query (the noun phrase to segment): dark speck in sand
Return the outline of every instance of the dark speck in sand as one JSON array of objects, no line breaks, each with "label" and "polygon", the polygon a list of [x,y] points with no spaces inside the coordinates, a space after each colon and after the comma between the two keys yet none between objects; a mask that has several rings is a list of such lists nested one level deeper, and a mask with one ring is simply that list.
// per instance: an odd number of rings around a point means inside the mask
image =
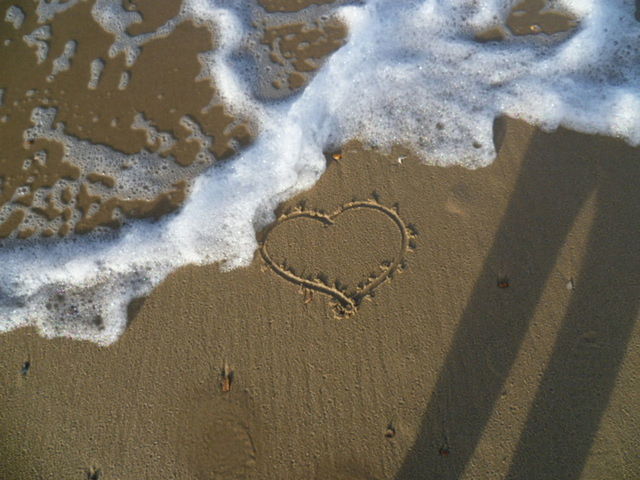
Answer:
[{"label": "dark speck in sand", "polygon": [[100,480],[102,476],[102,473],[100,469],[96,469],[93,467],[87,471],[87,480]]},{"label": "dark speck in sand", "polygon": [[393,424],[391,422],[387,427],[386,431],[385,432],[385,437],[387,438],[391,438],[395,437],[396,433],[396,430]]},{"label": "dark speck in sand", "polygon": [[221,372],[221,386],[222,392],[230,392],[231,388],[234,378],[234,374],[233,370],[229,367],[227,363],[225,362],[224,366]]}]

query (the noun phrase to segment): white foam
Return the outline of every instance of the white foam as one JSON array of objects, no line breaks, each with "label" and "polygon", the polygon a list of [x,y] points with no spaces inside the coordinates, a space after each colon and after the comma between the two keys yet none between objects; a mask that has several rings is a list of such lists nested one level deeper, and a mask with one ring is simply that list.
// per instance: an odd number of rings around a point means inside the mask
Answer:
[{"label": "white foam", "polygon": [[103,71],[105,66],[105,62],[99,58],[95,58],[90,64],[90,78],[87,87],[88,89],[95,90],[98,86]]},{"label": "white foam", "polygon": [[176,25],[185,20],[184,16],[180,15],[170,20],[165,24],[153,32],[143,34],[134,36],[129,35],[125,32],[129,26],[142,21],[142,16],[138,13],[125,10],[120,2],[115,2],[112,0],[96,0],[91,12],[94,19],[104,30],[114,35],[115,39],[108,52],[110,58],[114,58],[120,54],[124,54],[127,67],[133,66],[139,55],[143,45],[153,40],[167,36],[174,30]]},{"label": "white foam", "polygon": [[131,76],[130,72],[126,71],[125,71],[121,73],[118,85],[118,89],[120,90],[124,90],[128,87],[131,77]]},{"label": "white foam", "polygon": [[[218,50],[201,56],[203,78],[212,77],[222,98],[233,112],[253,115],[260,131],[254,144],[231,161],[210,170],[196,180],[187,203],[179,213],[155,223],[139,222],[124,226],[115,240],[71,238],[52,245],[7,246],[0,251],[0,319],[2,330],[34,323],[47,336],[65,335],[106,344],[115,341],[125,328],[128,300],[146,294],[172,270],[189,263],[220,262],[224,269],[249,264],[256,247],[255,231],[274,219],[273,209],[281,201],[313,185],[326,168],[322,151],[354,138],[386,148],[398,143],[409,146],[427,163],[475,168],[491,163],[495,155],[492,139],[493,118],[504,113],[551,129],[561,125],[582,131],[618,136],[635,145],[640,141],[640,61],[637,44],[640,27],[633,17],[634,2],[625,0],[597,1],[562,0],[555,3],[576,15],[579,27],[571,35],[510,37],[502,42],[477,43],[473,38],[479,30],[503,22],[512,2],[496,0],[373,0],[338,10],[350,31],[346,45],[331,56],[306,88],[294,98],[277,104],[262,103],[251,96],[251,78],[243,78],[230,59],[242,46],[247,32],[238,12],[243,2],[186,0],[180,15],[159,30],[163,36],[179,21],[189,19],[218,28]],[[29,136],[56,136],[73,154],[95,159],[95,166],[122,157],[105,147],[97,157],[94,147],[71,138],[53,124],[52,112],[39,111]],[[144,39],[126,37],[125,29],[134,17],[123,15],[110,1],[100,0],[94,14],[102,26],[116,35],[112,53],[123,52],[133,58]],[[194,128],[194,139],[207,143]]]},{"label": "white foam", "polygon": [[71,61],[76,51],[77,46],[77,42],[73,40],[69,40],[65,45],[63,51],[60,56],[54,59],[52,63],[52,69],[51,74],[46,78],[49,82],[53,81],[56,75],[57,75],[61,72],[69,70],[71,66]]},{"label": "white foam", "polygon": [[36,13],[38,17],[38,22],[42,24],[52,20],[56,15],[65,11],[79,3],[82,0],[37,0],[38,4],[36,8]]},{"label": "white foam", "polygon": [[16,30],[20,29],[25,19],[25,15],[21,8],[15,5],[11,5],[7,10],[5,16],[5,21],[11,23]]},{"label": "white foam", "polygon": [[29,34],[23,36],[23,41],[30,47],[35,47],[36,51],[35,52],[38,64],[43,63],[47,58],[49,51],[49,46],[47,42],[51,37],[51,29],[49,25],[44,25],[37,28]]},{"label": "white foam", "polygon": [[196,155],[196,159],[201,162],[205,162],[208,164],[212,164],[216,160],[211,150],[214,140],[213,136],[207,135],[203,132],[201,126],[192,118],[188,116],[183,116],[180,120],[181,125],[190,131],[189,135],[186,139],[187,142],[193,142],[197,143],[199,147],[199,151]]},{"label": "white foam", "polygon": [[147,145],[155,147],[157,152],[162,154],[168,152],[175,145],[176,140],[170,132],[162,132],[157,129],[150,120],[146,119],[143,113],[137,113],[134,117],[131,128],[135,130],[141,130],[145,133]]},{"label": "white foam", "polygon": [[[28,214],[21,225],[25,228],[42,231],[46,228],[58,229],[66,223],[68,227],[74,228],[81,219],[76,198],[83,184],[89,194],[109,198],[115,195],[119,198],[131,200],[150,200],[165,192],[170,191],[173,185],[185,175],[195,176],[202,172],[205,167],[203,163],[195,163],[187,167],[176,164],[175,160],[160,148],[156,154],[145,150],[129,156],[104,145],[98,145],[83,141],[67,134],[64,129],[64,124],[55,122],[57,112],[55,108],[38,107],[33,110],[31,116],[32,126],[22,133],[26,147],[39,139],[58,143],[64,152],[62,160],[76,166],[80,172],[77,180],[66,179],[58,181],[53,187],[36,191],[32,203],[32,207],[46,210],[50,201],[61,211],[68,207],[74,210],[72,218],[66,220],[60,217],[47,221],[37,215]],[[38,151],[30,158],[22,159],[25,170],[33,164],[44,166],[48,160],[46,151]],[[116,184],[111,188],[100,182],[88,183],[87,178],[89,174],[98,174],[114,179]],[[11,203],[6,203],[0,207],[0,223],[21,206]],[[14,200],[30,192],[29,180],[26,185],[15,193]],[[156,132],[159,138],[159,147],[165,145],[164,132]],[[71,199],[62,204],[61,200],[66,190]]]}]

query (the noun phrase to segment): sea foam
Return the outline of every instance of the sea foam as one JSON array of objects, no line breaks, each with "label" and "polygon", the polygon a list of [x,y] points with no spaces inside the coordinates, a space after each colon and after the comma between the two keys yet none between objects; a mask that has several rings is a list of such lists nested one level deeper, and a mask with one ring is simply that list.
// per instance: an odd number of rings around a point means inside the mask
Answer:
[{"label": "sea foam", "polygon": [[[327,60],[302,92],[283,102],[259,101],[252,92],[252,79],[233,59],[252,28],[242,12],[254,3],[231,0],[186,0],[178,17],[144,38],[127,36],[125,29],[135,18],[119,10],[118,1],[98,0],[92,13],[97,21],[117,38],[109,54],[125,53],[128,65],[135,63],[140,47],[151,38],[167,35],[181,20],[188,19],[216,30],[217,50],[202,56],[202,78],[210,77],[232,112],[253,117],[259,131],[254,143],[228,162],[213,167],[196,179],[187,202],[179,212],[154,223],[141,221],[126,225],[110,238],[72,237],[53,243],[15,243],[0,250],[0,330],[6,331],[20,326],[37,325],[44,336],[68,336],[107,345],[115,341],[125,330],[127,306],[131,299],[147,294],[172,271],[183,265],[219,262],[224,270],[249,264],[257,246],[255,232],[274,220],[274,210],[278,203],[314,185],[326,167],[323,152],[353,138],[384,148],[400,143],[411,148],[427,163],[475,168],[487,165],[496,157],[491,134],[495,117],[506,114],[552,130],[562,125],[576,130],[620,137],[634,145],[640,143],[640,90],[639,25],[634,18],[633,0],[558,0],[552,5],[572,15],[578,24],[573,31],[559,35],[510,36],[497,42],[477,42],[477,33],[503,24],[514,2],[495,0],[369,0],[334,10],[350,29],[346,44]],[[41,135],[65,135],[45,121],[55,113],[39,109]],[[54,14],[54,7],[39,10],[45,19]],[[207,135],[194,129],[194,135],[206,143]],[[75,148],[71,137],[60,137],[71,148]]]}]

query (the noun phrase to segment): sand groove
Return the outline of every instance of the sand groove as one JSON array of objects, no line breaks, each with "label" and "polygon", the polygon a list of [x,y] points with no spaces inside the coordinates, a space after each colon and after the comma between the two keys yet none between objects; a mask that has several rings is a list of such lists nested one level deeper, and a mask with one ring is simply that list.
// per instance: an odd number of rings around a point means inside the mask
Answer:
[{"label": "sand groove", "polygon": [[[405,256],[413,247],[413,240],[416,234],[410,226],[405,223],[396,210],[380,204],[373,200],[355,201],[346,203],[330,214],[318,211],[300,208],[279,217],[277,221],[263,231],[260,246],[260,253],[266,264],[280,277],[292,283],[310,291],[316,291],[332,297],[337,317],[350,316],[356,312],[364,298],[373,294],[374,290],[406,267]],[[368,281],[362,283],[352,292],[347,291],[347,288],[338,284],[331,285],[318,274],[305,277],[298,274],[290,267],[285,264],[274,261],[268,250],[269,234],[284,223],[303,218],[320,222],[328,227],[334,225],[337,218],[345,212],[362,209],[371,210],[385,216],[394,223],[398,230],[399,235],[398,249],[392,261],[380,263],[380,273],[369,276]]]}]

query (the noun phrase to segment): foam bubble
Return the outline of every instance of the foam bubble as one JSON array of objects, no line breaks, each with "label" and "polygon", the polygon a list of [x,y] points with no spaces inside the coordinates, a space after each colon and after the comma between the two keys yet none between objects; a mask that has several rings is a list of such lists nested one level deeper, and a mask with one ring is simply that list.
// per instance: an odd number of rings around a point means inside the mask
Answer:
[{"label": "foam bubble", "polygon": [[206,135],[202,130],[201,126],[192,118],[188,116],[183,116],[179,121],[181,125],[191,132],[186,139],[187,142],[193,142],[197,143],[199,147],[199,151],[196,158],[202,162],[207,162],[207,164],[211,164],[216,160],[210,149],[212,148],[214,140],[212,136]]},{"label": "foam bubble", "polygon": [[16,30],[20,29],[25,19],[25,15],[21,8],[15,5],[11,5],[7,10],[5,16],[5,21],[11,23]]},{"label": "foam bubble", "polygon": [[161,132],[147,119],[145,117],[143,113],[137,113],[134,118],[131,128],[134,129],[141,130],[145,133],[148,146],[157,146],[157,152],[162,154],[170,150],[175,145],[176,140],[170,132]]},{"label": "foam bubble", "polygon": [[79,3],[81,0],[37,0],[36,14],[37,14],[39,23],[45,23],[53,19],[58,14],[63,12]]},{"label": "foam bubble", "polygon": [[[99,198],[110,198],[114,195],[125,201],[152,201],[167,192],[175,191],[174,187],[185,175],[196,176],[209,164],[197,163],[187,166],[178,165],[173,157],[166,155],[165,146],[172,141],[166,132],[155,131],[153,141],[156,152],[145,150],[129,155],[116,151],[105,145],[99,145],[78,139],[66,133],[64,124],[56,121],[56,108],[39,107],[32,110],[31,116],[32,126],[22,133],[26,147],[39,140],[58,143],[63,149],[62,161],[74,165],[78,173],[58,181],[48,188],[35,190],[30,208],[45,212],[51,209],[69,213],[53,218],[45,218],[38,215],[26,215],[21,225],[24,230],[42,231],[77,228],[83,218],[91,218],[98,205],[91,202],[83,207],[91,210],[83,216],[78,210],[80,200],[78,194],[82,191],[88,196]],[[26,170],[35,165],[44,167],[49,159],[46,151],[42,150],[23,160],[22,166]],[[0,216],[5,219],[21,210],[21,205],[8,202],[0,206]],[[32,192],[28,178],[24,188],[16,190],[13,201]],[[114,220],[122,219],[121,213],[114,209]],[[151,122],[144,120],[151,128]]]},{"label": "foam bubble", "polygon": [[56,75],[57,75],[61,72],[69,70],[71,66],[71,60],[75,54],[77,46],[77,42],[73,40],[69,40],[65,45],[62,54],[58,57],[53,60],[52,65],[52,69],[51,74],[46,78],[49,82],[53,81]]},{"label": "foam bubble", "polygon": [[51,29],[49,25],[44,25],[37,28],[29,34],[23,36],[23,41],[30,47],[36,47],[36,52],[37,63],[40,64],[46,60],[49,50],[49,46],[47,42],[51,37]]},{"label": "foam bubble", "polygon": [[156,39],[168,36],[178,24],[187,18],[183,15],[179,15],[169,21],[153,32],[132,36],[125,32],[130,26],[143,20],[139,13],[125,10],[120,2],[115,2],[111,0],[96,0],[92,8],[92,15],[95,21],[106,31],[114,35],[115,39],[109,50],[109,57],[113,58],[123,53],[127,67],[132,67],[137,59],[143,45]]},{"label": "foam bubble", "polygon": [[[280,103],[261,102],[252,95],[252,80],[232,61],[251,31],[242,14],[247,2],[186,0],[179,15],[148,37],[128,37],[124,30],[136,18],[121,13],[119,3],[99,0],[93,16],[116,37],[110,53],[124,52],[129,62],[146,39],[165,34],[184,19],[216,27],[219,48],[201,56],[202,78],[211,78],[231,111],[253,115],[260,131],[254,144],[233,160],[210,169],[195,181],[188,201],[180,212],[157,222],[129,223],[113,238],[69,238],[54,244],[7,245],[0,252],[0,323],[3,330],[33,323],[47,336],[65,335],[107,344],[116,340],[126,326],[126,306],[130,299],[146,294],[174,269],[189,263],[220,262],[224,269],[249,264],[256,247],[255,231],[274,219],[273,210],[279,202],[313,185],[326,168],[322,151],[354,138],[388,148],[397,143],[408,145],[427,163],[475,168],[489,164],[495,155],[491,129],[496,115],[508,114],[550,129],[563,125],[577,130],[621,137],[636,146],[640,141],[640,61],[637,43],[640,26],[633,18],[633,2],[626,0],[597,1],[559,0],[554,4],[574,14],[578,25],[572,33],[550,36],[508,36],[501,42],[477,42],[478,31],[504,21],[512,2],[496,0],[405,0],[371,0],[360,5],[341,8],[338,13],[350,29],[346,44],[329,58],[301,94]],[[57,138],[72,154],[97,167],[127,161],[149,166],[151,156],[125,156],[102,146],[91,146],[65,134],[62,126],[54,126],[55,111],[34,110],[34,126],[25,133],[25,138]],[[207,147],[207,136],[185,117],[181,123],[192,130],[194,140]],[[137,174],[122,181],[145,182],[146,169],[138,167]]]},{"label": "foam bubble", "polygon": [[126,71],[125,71],[121,73],[118,85],[118,89],[120,90],[124,90],[128,87],[130,80],[131,76],[130,72]]},{"label": "foam bubble", "polygon": [[87,88],[94,90],[97,88],[100,81],[101,76],[105,66],[105,62],[99,58],[95,58],[90,64],[90,78],[88,83]]}]

